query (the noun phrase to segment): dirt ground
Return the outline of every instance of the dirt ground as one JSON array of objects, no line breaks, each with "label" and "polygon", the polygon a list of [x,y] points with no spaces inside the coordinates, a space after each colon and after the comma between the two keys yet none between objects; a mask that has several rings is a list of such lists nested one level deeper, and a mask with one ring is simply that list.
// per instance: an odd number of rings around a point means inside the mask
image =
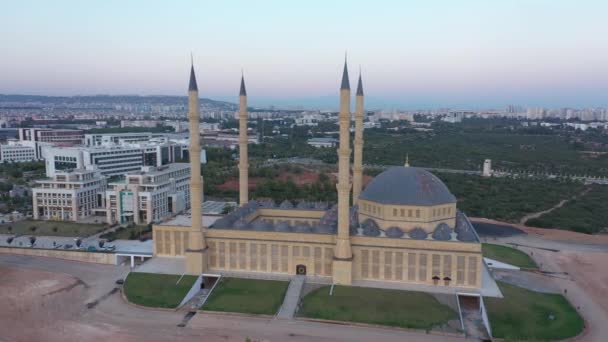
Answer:
[{"label": "dirt ground", "polygon": [[47,337],[42,335],[44,330],[55,331],[66,330],[62,325],[63,321],[77,314],[82,308],[82,302],[85,298],[86,286],[83,282],[66,274],[62,274],[9,267],[0,265],[1,282],[0,301],[0,330],[2,334],[0,340],[13,341],[28,341],[43,340]]},{"label": "dirt ground", "polygon": [[572,279],[597,303],[602,307],[604,311],[608,313],[608,253],[596,252],[568,252],[559,252],[555,257],[555,261],[562,271],[567,272]]},{"label": "dirt ground", "polygon": [[592,235],[557,229],[535,228],[529,227],[519,224],[508,223],[491,219],[481,218],[470,218],[471,221],[476,222],[488,223],[502,225],[508,225],[522,230],[529,235],[543,238],[544,239],[558,241],[573,242],[595,244],[608,244],[608,234],[598,234]]},{"label": "dirt ground", "polygon": [[[117,277],[124,277],[123,270],[116,266],[89,264],[57,259],[22,256],[0,255],[0,342],[28,342],[32,341],[59,342],[98,340],[118,342],[132,342],[139,341],[154,342],[169,341],[242,342],[249,338],[255,341],[275,342],[290,341],[294,342],[369,341],[395,342],[404,340],[437,342],[462,341],[461,338],[390,329],[356,327],[312,322],[283,320],[268,318],[196,314],[184,329],[177,326],[183,319],[186,311],[162,311],[138,308],[124,302],[119,292],[108,295],[115,286],[114,281]],[[86,304],[92,301],[99,302],[95,307],[87,308]]]}]

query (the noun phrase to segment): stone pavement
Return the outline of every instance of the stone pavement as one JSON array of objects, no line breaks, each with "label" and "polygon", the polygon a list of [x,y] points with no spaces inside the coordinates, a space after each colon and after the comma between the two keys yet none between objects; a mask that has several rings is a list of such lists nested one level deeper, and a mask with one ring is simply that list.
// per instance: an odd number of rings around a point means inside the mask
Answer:
[{"label": "stone pavement", "polygon": [[305,280],[305,276],[298,275],[293,277],[289,284],[283,303],[281,307],[277,316],[280,319],[286,319],[290,320],[293,319],[299,304],[300,297]]}]

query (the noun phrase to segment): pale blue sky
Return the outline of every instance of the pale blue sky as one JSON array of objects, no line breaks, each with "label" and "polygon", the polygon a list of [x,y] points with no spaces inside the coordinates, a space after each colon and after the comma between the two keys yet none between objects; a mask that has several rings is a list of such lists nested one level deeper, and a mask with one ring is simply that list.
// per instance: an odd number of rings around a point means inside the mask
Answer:
[{"label": "pale blue sky", "polygon": [[4,2],[0,11],[0,93],[15,93],[61,95],[90,94],[185,94],[190,54],[193,50],[201,96],[231,100],[238,94],[240,71],[244,67],[251,105],[315,104],[322,106],[331,104],[337,91],[344,53],[347,49],[353,85],[361,64],[369,106],[408,108],[452,106],[467,107],[496,107],[508,104],[555,106],[608,106],[608,27],[606,20],[608,0],[527,0],[315,1],[198,1],[56,0],[52,1],[15,0]]}]

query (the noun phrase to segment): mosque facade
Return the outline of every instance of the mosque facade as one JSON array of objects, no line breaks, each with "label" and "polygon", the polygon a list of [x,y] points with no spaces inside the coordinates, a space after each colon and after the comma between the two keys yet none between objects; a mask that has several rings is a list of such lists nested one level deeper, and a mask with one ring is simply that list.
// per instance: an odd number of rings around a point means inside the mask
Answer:
[{"label": "mosque facade", "polygon": [[[191,201],[192,212],[189,220],[170,221],[153,226],[154,256],[183,258],[187,274],[242,274],[253,277],[304,275],[331,283],[363,286],[377,283],[406,284],[420,284],[470,290],[474,292],[482,287],[483,260],[480,241],[472,225],[464,213],[458,211],[455,198],[440,179],[426,170],[408,165],[391,167],[377,176],[363,189],[362,170],[364,93],[360,74],[356,92],[354,152],[351,178],[350,122],[351,118],[350,104],[351,96],[347,66],[345,62],[340,90],[338,166],[338,203],[330,208],[326,203],[257,201],[248,199],[247,116],[247,94],[243,77],[240,85],[239,194],[239,208],[206,227],[203,226],[201,209],[203,187],[200,175],[200,162],[192,158]],[[190,156],[198,155],[195,151],[200,150],[198,123],[198,93],[194,69],[191,68],[189,90]]]}]

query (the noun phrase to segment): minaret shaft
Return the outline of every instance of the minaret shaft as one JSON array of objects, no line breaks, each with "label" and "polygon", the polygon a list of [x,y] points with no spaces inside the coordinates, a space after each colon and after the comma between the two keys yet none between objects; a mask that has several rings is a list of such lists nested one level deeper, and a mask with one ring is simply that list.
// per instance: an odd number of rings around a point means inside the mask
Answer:
[{"label": "minaret shaft", "polygon": [[[343,85],[340,91],[340,101],[339,124],[340,139],[338,153],[338,182],[337,186],[338,198],[338,230],[335,254],[335,258],[341,260],[351,260],[352,254],[350,240],[350,221],[350,209],[349,201],[351,184],[350,183],[350,120],[350,90],[343,79]],[[344,78],[348,77],[345,65]]]},{"label": "minaret shaft", "polygon": [[200,121],[198,90],[193,67],[191,67],[190,82],[188,94],[188,104],[189,136],[190,140],[189,153],[191,173],[190,186],[191,226],[188,236],[188,244],[185,252],[186,258],[186,273],[192,275],[199,275],[207,270],[207,247],[205,233],[202,220],[203,182],[201,172],[201,164],[200,155],[201,151],[200,140],[199,119]]},{"label": "minaret shaft", "polygon": [[[190,189],[190,199],[192,226],[192,231],[195,233],[202,232],[202,198],[203,188],[201,172],[201,164],[200,155],[201,151],[200,142],[199,117],[199,108],[198,91],[192,89],[188,95],[190,143],[189,152],[191,172]],[[195,250],[207,248],[203,237],[200,239],[190,238],[189,248]]]},{"label": "minaret shaft", "polygon": [[248,117],[247,108],[247,96],[241,93],[240,97],[239,120],[239,162],[238,166],[239,172],[239,193],[240,205],[242,206],[248,203],[248,167],[249,169],[248,160],[248,145],[247,122]]}]

